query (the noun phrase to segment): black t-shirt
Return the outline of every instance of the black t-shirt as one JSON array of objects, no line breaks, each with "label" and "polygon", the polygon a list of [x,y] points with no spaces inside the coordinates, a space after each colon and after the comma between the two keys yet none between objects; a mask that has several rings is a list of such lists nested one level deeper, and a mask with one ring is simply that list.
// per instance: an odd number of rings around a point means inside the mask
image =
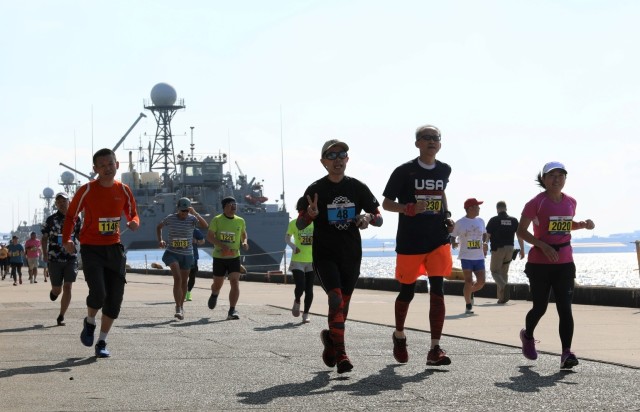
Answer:
[{"label": "black t-shirt", "polygon": [[334,183],[325,176],[311,184],[306,190],[302,206],[305,211],[308,205],[306,197],[308,194],[313,200],[314,194],[318,193],[318,216],[314,219],[313,248],[312,252],[314,261],[329,260],[361,261],[362,252],[360,229],[355,226],[355,216],[361,214],[362,210],[368,213],[375,213],[379,207],[379,203],[368,187],[357,179],[346,176],[338,183]]},{"label": "black t-shirt", "polygon": [[451,167],[447,164],[436,160],[436,166],[430,170],[420,166],[417,158],[396,168],[389,179],[383,193],[385,198],[404,204],[415,203],[420,200],[427,202],[428,210],[418,215],[410,217],[400,212],[396,240],[396,253],[408,255],[428,253],[449,242],[449,234],[444,224],[445,216],[444,194],[451,172]]},{"label": "black t-shirt", "polygon": [[490,242],[491,250],[494,251],[503,246],[512,246],[514,243],[514,236],[517,230],[519,222],[515,217],[511,217],[505,212],[499,212],[497,216],[492,217],[487,224],[486,229],[490,236]]}]

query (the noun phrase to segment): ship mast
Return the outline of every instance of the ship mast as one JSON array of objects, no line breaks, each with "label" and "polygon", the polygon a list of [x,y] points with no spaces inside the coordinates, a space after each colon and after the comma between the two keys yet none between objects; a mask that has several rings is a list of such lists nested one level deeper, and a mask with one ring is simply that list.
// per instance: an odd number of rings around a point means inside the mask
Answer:
[{"label": "ship mast", "polygon": [[158,83],[151,89],[151,102],[145,100],[144,107],[152,112],[156,120],[157,126],[155,138],[152,151],[149,160],[149,167],[150,171],[157,170],[161,171],[163,186],[170,188],[171,184],[171,177],[176,174],[176,164],[171,127],[171,120],[178,110],[185,108],[184,99],[177,99],[177,95],[175,89],[171,86],[165,83]]}]

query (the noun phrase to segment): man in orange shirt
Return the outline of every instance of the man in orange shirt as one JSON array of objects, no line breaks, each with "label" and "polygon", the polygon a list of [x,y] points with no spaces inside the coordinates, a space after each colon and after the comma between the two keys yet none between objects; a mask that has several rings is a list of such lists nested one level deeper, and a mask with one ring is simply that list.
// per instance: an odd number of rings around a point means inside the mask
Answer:
[{"label": "man in orange shirt", "polygon": [[95,349],[96,357],[109,357],[110,353],[106,348],[107,336],[114,321],[119,315],[126,282],[126,257],[123,246],[120,242],[120,222],[123,212],[127,221],[126,226],[134,232],[139,226],[139,219],[136,208],[136,203],[130,188],[125,184],[114,179],[120,163],[111,149],[102,149],[93,154],[93,170],[98,175],[96,180],[90,181],[79,188],[75,194],[67,212],[62,235],[63,244],[68,253],[75,254],[76,249],[71,237],[73,227],[80,213],[84,212],[82,227],[80,232],[81,254],[83,269],[89,292],[87,299],[87,316],[84,320],[84,325],[80,338],[85,346],[93,346],[96,324],[95,318],[98,311],[102,308],[102,317],[99,337]]}]

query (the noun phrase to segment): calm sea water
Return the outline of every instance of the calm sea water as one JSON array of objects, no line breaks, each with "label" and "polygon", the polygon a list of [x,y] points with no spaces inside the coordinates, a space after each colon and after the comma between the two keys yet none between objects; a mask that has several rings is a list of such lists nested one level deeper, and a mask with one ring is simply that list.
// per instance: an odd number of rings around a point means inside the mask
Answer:
[{"label": "calm sea water", "polygon": [[[589,285],[640,288],[640,278],[637,257],[635,252],[623,252],[621,253],[574,253],[574,259],[577,269],[577,282],[581,285]],[[394,278],[395,258],[393,250],[376,248],[369,249],[365,248],[361,268],[361,277],[388,278]],[[151,250],[132,250],[127,253],[128,264],[134,268],[150,268],[152,263],[164,264],[160,261],[164,250],[155,249]],[[510,267],[510,283],[528,283],[523,271],[526,260],[514,260]],[[206,250],[200,250],[199,269],[207,271],[211,271],[212,259]],[[459,261],[454,255],[454,267],[460,267]],[[493,281],[489,271],[487,271],[487,281]],[[290,261],[290,253],[288,248],[286,262]],[[487,258],[485,267],[489,268],[489,258]],[[283,262],[280,267],[285,267]]]}]

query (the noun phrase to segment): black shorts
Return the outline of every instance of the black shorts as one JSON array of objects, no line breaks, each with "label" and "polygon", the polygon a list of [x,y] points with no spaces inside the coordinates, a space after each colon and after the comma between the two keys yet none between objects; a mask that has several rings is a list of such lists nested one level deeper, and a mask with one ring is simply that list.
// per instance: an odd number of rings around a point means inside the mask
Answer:
[{"label": "black shorts", "polygon": [[233,258],[229,258],[225,259],[221,258],[214,258],[213,261],[212,271],[214,276],[222,277],[228,274],[237,273],[241,273],[240,266],[240,257]]},{"label": "black shorts", "polygon": [[78,271],[78,264],[77,259],[73,259],[65,262],[59,262],[49,261],[48,264],[49,275],[51,279],[51,284],[54,286],[59,287],[63,285],[63,283],[71,283],[75,282],[77,277]]}]

